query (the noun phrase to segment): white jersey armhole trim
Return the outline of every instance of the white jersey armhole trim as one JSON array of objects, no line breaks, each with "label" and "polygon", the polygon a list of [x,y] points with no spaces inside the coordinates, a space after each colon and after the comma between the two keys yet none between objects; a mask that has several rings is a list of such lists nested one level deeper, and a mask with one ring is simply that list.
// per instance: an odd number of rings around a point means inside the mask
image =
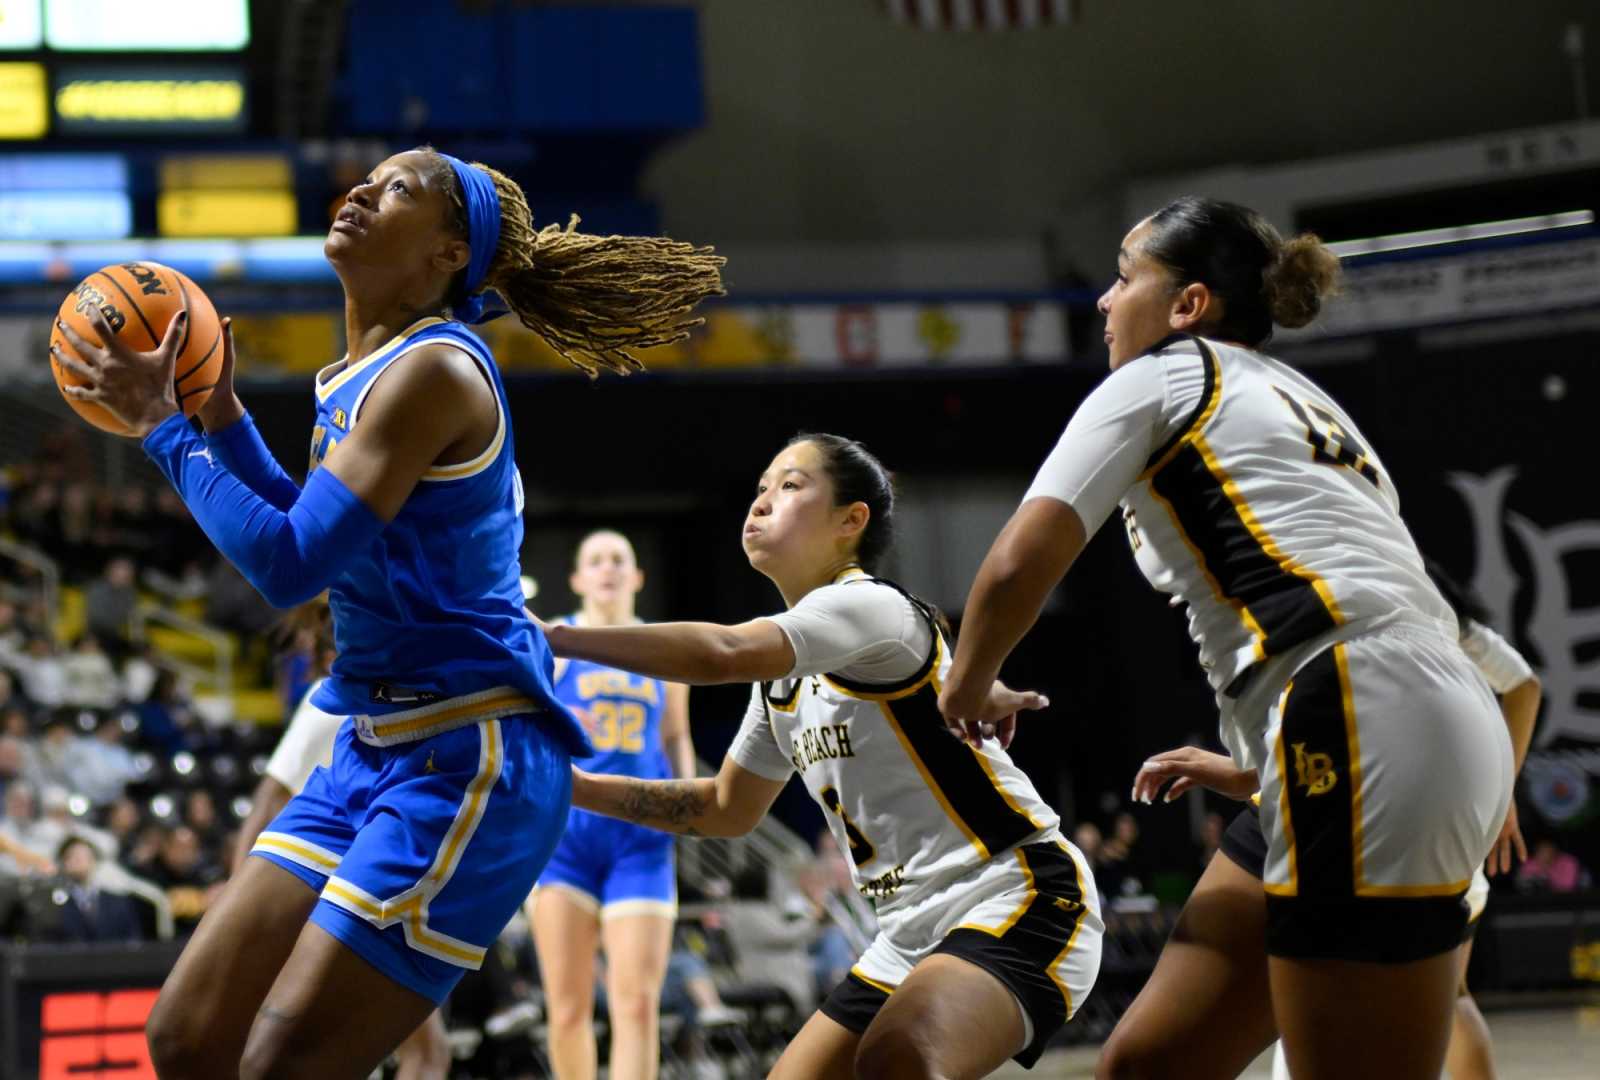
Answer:
[{"label": "white jersey armhole trim", "polygon": [[[468,461],[442,466],[429,467],[419,479],[423,482],[437,482],[464,479],[485,471],[497,458],[504,445],[507,427],[505,409],[488,363],[473,349],[461,342],[450,340],[431,339],[406,345],[389,356],[384,369],[410,351],[429,345],[439,344],[454,348],[470,357],[484,375],[496,405],[497,417],[496,432],[487,448],[481,453]],[[349,424],[353,428],[367,397],[382,376],[382,371],[363,387],[351,410]]]}]

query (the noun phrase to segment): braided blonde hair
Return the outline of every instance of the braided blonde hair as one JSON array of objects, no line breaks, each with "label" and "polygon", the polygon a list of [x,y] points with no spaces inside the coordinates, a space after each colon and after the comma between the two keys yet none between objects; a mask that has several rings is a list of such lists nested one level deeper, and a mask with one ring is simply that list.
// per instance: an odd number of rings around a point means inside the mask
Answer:
[{"label": "braided blonde hair", "polygon": [[[492,167],[475,162],[494,182],[501,207],[500,239],[483,284],[497,291],[521,321],[574,366],[594,378],[601,369],[624,375],[645,368],[633,352],[682,340],[705,319],[692,313],[697,304],[710,297],[725,295],[720,272],[725,260],[712,249],[661,237],[601,236],[577,232],[578,216],[573,213],[565,227],[553,224],[536,229],[527,197],[516,182]],[[453,170],[431,147],[423,147],[437,163],[436,176],[450,197],[456,225],[464,237],[468,233],[465,203]]]}]

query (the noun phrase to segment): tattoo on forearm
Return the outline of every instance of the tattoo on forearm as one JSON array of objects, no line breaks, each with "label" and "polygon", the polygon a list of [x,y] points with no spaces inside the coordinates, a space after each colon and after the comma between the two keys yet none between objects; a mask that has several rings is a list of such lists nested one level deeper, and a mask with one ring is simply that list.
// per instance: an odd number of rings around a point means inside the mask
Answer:
[{"label": "tattoo on forearm", "polygon": [[692,835],[699,835],[688,823],[709,809],[709,792],[697,790],[698,785],[692,781],[632,781],[627,784],[622,794],[619,809],[626,819],[645,825],[665,825]]}]

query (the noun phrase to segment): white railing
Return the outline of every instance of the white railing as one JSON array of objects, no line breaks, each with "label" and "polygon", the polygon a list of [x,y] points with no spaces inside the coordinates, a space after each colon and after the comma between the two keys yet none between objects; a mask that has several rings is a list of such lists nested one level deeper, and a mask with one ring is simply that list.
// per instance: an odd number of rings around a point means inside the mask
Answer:
[{"label": "white railing", "polygon": [[42,551],[20,542],[0,537],[0,555],[5,557],[32,570],[38,575],[48,618],[47,630],[53,638],[55,634],[55,622],[60,610],[60,572],[58,564]]},{"label": "white railing", "polygon": [[233,691],[234,644],[230,636],[215,627],[172,610],[149,604],[139,604],[133,614],[131,631],[134,641],[142,643],[146,638],[148,625],[160,624],[199,639],[211,647],[212,664],[209,669],[180,658],[168,655],[162,660],[195,684],[209,684],[214,691],[223,695],[231,695]]}]

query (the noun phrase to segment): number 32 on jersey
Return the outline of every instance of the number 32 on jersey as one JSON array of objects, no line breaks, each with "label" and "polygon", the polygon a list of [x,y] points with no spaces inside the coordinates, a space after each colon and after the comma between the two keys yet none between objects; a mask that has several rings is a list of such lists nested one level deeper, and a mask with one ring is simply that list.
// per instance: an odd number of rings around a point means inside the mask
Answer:
[{"label": "number 32 on jersey", "polygon": [[641,705],[630,702],[619,703],[603,699],[592,702],[586,709],[588,734],[595,750],[618,750],[630,753],[641,753],[644,748],[643,731],[647,715]]}]

